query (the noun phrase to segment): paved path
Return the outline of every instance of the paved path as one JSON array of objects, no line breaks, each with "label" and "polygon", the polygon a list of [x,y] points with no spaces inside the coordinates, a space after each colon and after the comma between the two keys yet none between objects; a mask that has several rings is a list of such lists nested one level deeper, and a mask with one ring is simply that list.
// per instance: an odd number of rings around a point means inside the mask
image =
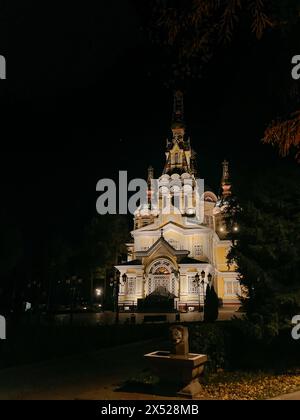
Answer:
[{"label": "paved path", "polygon": [[[106,313],[82,314],[74,314],[74,323],[81,325],[98,325],[96,324],[110,325],[115,323],[115,314],[111,312],[104,312]],[[237,312],[239,307],[237,306],[228,306],[220,309],[219,314],[219,320],[222,321],[230,320],[234,316],[240,317],[244,314]],[[198,322],[203,320],[203,314],[198,312],[193,312],[189,313],[184,313],[180,314],[181,322]],[[70,315],[57,315],[56,318],[57,322],[61,324],[70,324]],[[120,313],[120,323],[124,323],[130,320],[131,313]],[[140,314],[135,314],[137,323],[141,325],[144,321],[144,317],[148,314]],[[172,323],[175,322],[176,316],[175,312],[170,314],[162,314],[167,316],[168,322]],[[153,315],[152,313],[147,315]]]},{"label": "paved path", "polygon": [[296,392],[289,394],[280,396],[272,399],[273,400],[279,400],[277,401],[284,400],[299,400],[300,402],[300,391],[297,392]]},{"label": "paved path", "polygon": [[165,399],[167,397],[119,392],[115,392],[122,383],[140,373],[147,367],[143,355],[147,353],[161,348],[161,343],[153,340],[146,342],[134,344],[87,354],[29,366],[24,366],[2,370],[0,376],[0,400],[73,400],[77,399],[90,400]]},{"label": "paved path", "polygon": [[[124,391],[118,391],[121,385],[140,374],[147,368],[143,355],[149,352],[165,348],[166,343],[156,340],[147,341],[100,351],[27,366],[18,367],[2,370],[0,374],[0,400],[119,400],[176,400],[180,399],[169,395],[150,395],[138,390],[134,392]],[[300,392],[274,398],[274,400],[300,400]]]}]

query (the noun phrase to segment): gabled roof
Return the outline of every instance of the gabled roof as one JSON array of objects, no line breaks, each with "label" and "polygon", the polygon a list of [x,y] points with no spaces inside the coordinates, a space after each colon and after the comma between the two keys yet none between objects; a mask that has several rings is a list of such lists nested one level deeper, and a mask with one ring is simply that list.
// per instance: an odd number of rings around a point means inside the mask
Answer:
[{"label": "gabled roof", "polygon": [[118,264],[118,267],[125,266],[137,266],[142,265],[142,261],[138,259],[134,259],[136,260],[129,261],[121,264]]},{"label": "gabled roof", "polygon": [[178,250],[176,249],[167,241],[165,239],[162,235],[147,251],[142,251],[136,252],[136,256],[143,257],[150,256],[155,250],[161,246],[163,246],[168,249],[168,250],[172,255],[179,256],[187,256],[190,252],[187,250]]},{"label": "gabled roof", "polygon": [[177,227],[183,230],[203,229],[207,229],[206,227],[200,224],[190,225],[192,226],[186,226],[178,223],[171,220],[172,221],[168,221],[162,225],[153,227],[152,228],[153,224],[146,226],[143,227],[133,232],[139,232],[137,231],[146,232],[151,232],[158,231],[164,228],[169,225],[172,225]]},{"label": "gabled roof", "polygon": [[206,261],[200,261],[193,258],[191,258],[187,256],[188,257],[184,257],[179,263],[179,265],[186,264],[208,264],[208,262]]}]

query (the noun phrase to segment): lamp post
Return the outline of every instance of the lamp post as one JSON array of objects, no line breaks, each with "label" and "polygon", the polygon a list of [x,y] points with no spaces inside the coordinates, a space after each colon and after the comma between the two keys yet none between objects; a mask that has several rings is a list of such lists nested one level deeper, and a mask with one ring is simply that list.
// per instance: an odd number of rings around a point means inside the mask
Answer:
[{"label": "lamp post", "polygon": [[102,308],[103,304],[102,306],[103,300],[102,302],[103,292],[101,288],[97,288],[95,291],[96,298],[96,302],[97,302],[99,306],[97,307]]},{"label": "lamp post", "polygon": [[200,313],[201,302],[200,289],[200,277],[198,273],[195,276],[194,281],[193,281],[198,290],[199,294],[199,309],[198,309]]},{"label": "lamp post", "polygon": [[201,282],[203,293],[203,320],[202,318],[203,322],[205,318],[205,278],[206,274],[204,270],[201,273]]},{"label": "lamp post", "polygon": [[71,296],[70,315],[70,324],[73,324],[74,312],[74,307],[76,291],[78,290],[78,286],[81,285],[82,285],[83,281],[82,279],[77,277],[78,276],[72,276],[72,277],[66,280],[66,285],[70,287]]},{"label": "lamp post", "polygon": [[[120,285],[122,284],[120,280],[120,272],[116,273],[115,277],[111,279],[110,286],[113,287],[114,303],[116,316],[115,321],[117,325],[119,322],[119,301]],[[123,284],[126,284],[127,280],[128,279],[126,274],[124,273],[122,277]]]},{"label": "lamp post", "polygon": [[204,320],[205,302],[205,278],[206,274],[204,270],[201,273],[201,279],[198,273],[196,275],[194,280],[194,284],[197,286],[199,293],[199,312],[201,312],[201,285],[203,289],[203,320]]},{"label": "lamp post", "polygon": [[207,277],[208,277],[208,280],[209,286],[212,282],[212,275],[210,272]]}]

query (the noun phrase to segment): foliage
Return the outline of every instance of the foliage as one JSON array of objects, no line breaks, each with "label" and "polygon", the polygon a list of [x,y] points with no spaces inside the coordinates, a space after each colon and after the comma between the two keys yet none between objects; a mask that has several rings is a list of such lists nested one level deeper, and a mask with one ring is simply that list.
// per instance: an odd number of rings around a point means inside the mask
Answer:
[{"label": "foliage", "polygon": [[46,274],[48,282],[48,292],[51,296],[48,302],[54,303],[70,301],[71,288],[66,286],[65,280],[76,276],[82,280],[80,287],[80,297],[88,300],[91,298],[93,283],[96,273],[102,272],[105,279],[106,271],[111,269],[118,261],[124,249],[125,244],[128,239],[128,225],[126,217],[108,215],[95,218],[90,222],[78,239],[77,243],[70,245],[66,239],[60,236],[53,236],[49,241],[47,257],[47,270]]},{"label": "foliage", "polygon": [[228,257],[230,263],[236,262],[240,280],[244,293],[242,301],[249,320],[261,329],[259,334],[268,337],[276,335],[281,327],[287,323],[287,319],[291,314],[291,309],[297,312],[297,306],[300,310],[300,302],[297,298],[300,287],[298,268],[300,264],[300,205],[300,190],[296,168],[295,173],[292,169],[286,173],[287,178],[274,174],[266,174],[260,177],[260,188],[257,188],[257,182],[254,178],[247,191],[249,195],[241,199],[241,204],[239,208],[231,206],[230,211],[235,222],[239,227],[239,232],[234,236],[232,249]]},{"label": "foliage", "polygon": [[[172,68],[167,77],[168,82],[176,86],[192,79],[203,77],[203,71],[211,60],[220,53],[223,47],[242,39],[248,42],[251,35],[259,40],[266,34],[274,32],[274,41],[278,43],[278,34],[284,38],[287,34],[294,38],[300,37],[296,29],[300,22],[300,4],[298,0],[176,0],[152,0],[150,8],[151,19],[148,24],[153,41],[164,49],[164,67]],[[266,130],[264,136],[264,142],[278,147],[281,155],[285,156],[296,151],[296,158],[300,163],[299,140],[300,136],[299,109],[299,93],[295,101],[286,100],[292,105],[290,110],[278,111],[281,117],[271,123]],[[288,97],[296,88],[286,89],[284,96]],[[171,65],[166,67],[169,60]],[[286,118],[281,116],[290,115]]]},{"label": "foliage", "polygon": [[124,251],[124,245],[128,239],[128,222],[126,217],[115,215],[108,215],[94,218],[90,224],[86,229],[84,235],[83,244],[80,251],[83,258],[83,262],[90,270],[94,270],[99,267],[104,267],[109,268],[118,263],[118,258]]},{"label": "foliage", "polygon": [[72,259],[74,256],[74,250],[63,237],[59,236],[55,236],[50,239],[49,244],[49,251],[48,249],[49,257],[49,267],[50,275],[58,281],[62,280],[68,275],[73,275],[72,268]]},{"label": "foliage", "polygon": [[267,129],[266,129],[263,141],[264,143],[273,145],[278,147],[281,155],[285,157],[294,149],[296,153],[296,159],[300,162],[300,110],[291,115],[287,120],[281,120],[273,121]]},{"label": "foliage", "polygon": [[0,277],[6,276],[12,273],[17,266],[21,259],[23,255],[23,241],[22,234],[16,226],[15,222],[8,220],[6,216],[2,215],[1,219],[0,228]]},{"label": "foliage", "polygon": [[227,367],[227,361],[226,363],[227,356],[226,345],[225,332],[219,324],[200,324],[196,325],[192,325],[190,328],[190,348],[191,352],[201,354],[207,354],[209,358],[208,367],[208,371],[212,372]]},{"label": "foliage", "polygon": [[291,368],[299,367],[299,362],[300,340],[293,340],[291,334],[291,325],[287,328],[280,329],[277,335],[269,335],[268,340],[261,332],[260,324],[252,322],[246,316],[244,319],[236,318],[231,321],[214,323],[215,324],[203,323],[189,325],[190,341],[190,351],[196,353],[207,354],[209,359],[207,370],[210,374],[219,370],[234,371],[242,370],[257,371],[263,369],[269,369],[281,373]]},{"label": "foliage", "polygon": [[152,39],[165,47],[167,55],[172,55],[174,59],[173,69],[176,78],[181,77],[199,76],[201,68],[210,60],[222,44],[228,44],[242,32],[252,33],[257,39],[261,39],[265,32],[271,29],[276,30],[288,30],[298,21],[300,14],[300,7],[297,0],[288,0],[284,2],[279,0],[232,0],[228,1],[212,0],[151,0],[151,6],[152,16],[150,24],[150,31],[152,35]]},{"label": "foliage", "polygon": [[213,322],[217,321],[219,313],[219,301],[217,293],[215,291],[214,286],[209,286],[207,287],[205,304],[204,315],[205,322]]},{"label": "foliage", "polygon": [[300,378],[298,370],[293,370],[285,374],[274,374],[271,372],[259,372],[255,373],[245,372],[234,372],[226,373],[222,372],[208,376],[202,385],[202,393],[201,397],[218,400],[260,400],[274,398],[278,396],[299,390],[300,384]]},{"label": "foliage", "polygon": [[0,230],[0,314],[7,314],[11,311],[11,307],[13,303],[12,297],[16,295],[16,282],[17,274],[24,261],[24,245],[22,232],[18,229],[14,220],[2,211],[1,210],[0,217],[1,215]]}]

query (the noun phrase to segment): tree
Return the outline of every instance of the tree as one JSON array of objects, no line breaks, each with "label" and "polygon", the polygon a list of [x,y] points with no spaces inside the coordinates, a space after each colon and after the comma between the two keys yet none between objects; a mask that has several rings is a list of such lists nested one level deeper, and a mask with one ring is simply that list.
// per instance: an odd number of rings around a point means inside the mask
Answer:
[{"label": "tree", "polygon": [[17,285],[17,270],[24,256],[24,247],[22,233],[16,226],[15,222],[3,212],[1,212],[0,233],[0,305],[1,313],[4,314],[10,311],[16,299]]},{"label": "tree", "polygon": [[[164,66],[170,69],[167,76],[168,83],[175,85],[181,84],[193,78],[201,78],[208,64],[222,49],[240,38],[247,40],[251,37],[260,41],[264,35],[271,32],[283,36],[289,35],[293,39],[299,39],[300,5],[298,0],[230,0],[225,1],[215,0],[151,0],[150,5],[150,13],[151,17],[148,21],[152,40],[164,49]],[[291,110],[278,110],[279,117],[268,125],[263,137],[263,142],[278,147],[280,154],[284,156],[295,151],[296,158],[300,163],[300,115],[299,90],[292,102],[290,96],[289,87],[284,94],[291,106]],[[275,43],[279,40],[275,37]],[[295,90],[294,85],[291,90]]]},{"label": "tree", "polygon": [[208,285],[207,287],[205,304],[204,313],[204,321],[207,322],[213,322],[217,321],[219,313],[219,301],[217,293],[215,291],[214,286],[210,286]]},{"label": "tree", "polygon": [[292,312],[300,307],[300,282],[298,274],[300,262],[300,185],[296,167],[285,171],[285,177],[274,172],[259,177],[261,187],[257,188],[257,179],[253,178],[248,186],[246,197],[241,191],[241,198],[239,208],[235,203],[228,209],[239,228],[239,232],[234,235],[232,249],[228,257],[230,263],[236,263],[240,281],[244,292],[242,302],[247,314],[248,319],[260,327],[260,334],[270,336],[276,334],[281,326],[290,324]]},{"label": "tree", "polygon": [[23,242],[22,235],[18,228],[16,227],[15,223],[7,219],[6,215],[2,215],[1,219],[0,228],[0,278],[3,278],[11,274],[17,266],[21,259],[23,255]]},{"label": "tree", "polygon": [[75,249],[64,238],[59,235],[55,235],[50,239],[49,244],[47,256],[47,268],[46,266],[48,280],[47,295],[48,298],[47,301],[48,310],[51,311],[53,303],[57,303],[57,299],[60,301],[62,297],[65,298],[65,296],[56,296],[59,289],[58,286],[64,284],[66,278],[76,274],[76,270],[74,271],[73,262],[75,254]]},{"label": "tree", "polygon": [[85,230],[84,235],[83,243],[79,250],[78,263],[82,272],[90,279],[91,291],[91,296],[94,291],[93,290],[95,271],[100,268],[108,270],[118,263],[119,258],[122,253],[126,252],[125,244],[128,239],[128,221],[125,216],[115,215],[107,215],[95,218],[94,218]]},{"label": "tree", "polygon": [[252,34],[257,40],[261,39],[266,31],[270,30],[287,31],[300,20],[300,8],[298,0],[287,0],[283,1],[277,0],[233,0],[229,1],[209,0],[151,0],[150,5],[150,16],[149,23],[152,40],[159,43],[165,48],[167,55],[173,57],[173,68],[176,78],[199,75],[199,69],[209,61],[222,45],[228,44],[238,37],[240,32]]},{"label": "tree", "polygon": [[294,150],[297,161],[300,163],[300,110],[293,113],[289,118],[285,120],[281,120],[273,121],[270,125],[266,130],[264,136],[263,142],[278,147],[281,156],[285,157]]}]

